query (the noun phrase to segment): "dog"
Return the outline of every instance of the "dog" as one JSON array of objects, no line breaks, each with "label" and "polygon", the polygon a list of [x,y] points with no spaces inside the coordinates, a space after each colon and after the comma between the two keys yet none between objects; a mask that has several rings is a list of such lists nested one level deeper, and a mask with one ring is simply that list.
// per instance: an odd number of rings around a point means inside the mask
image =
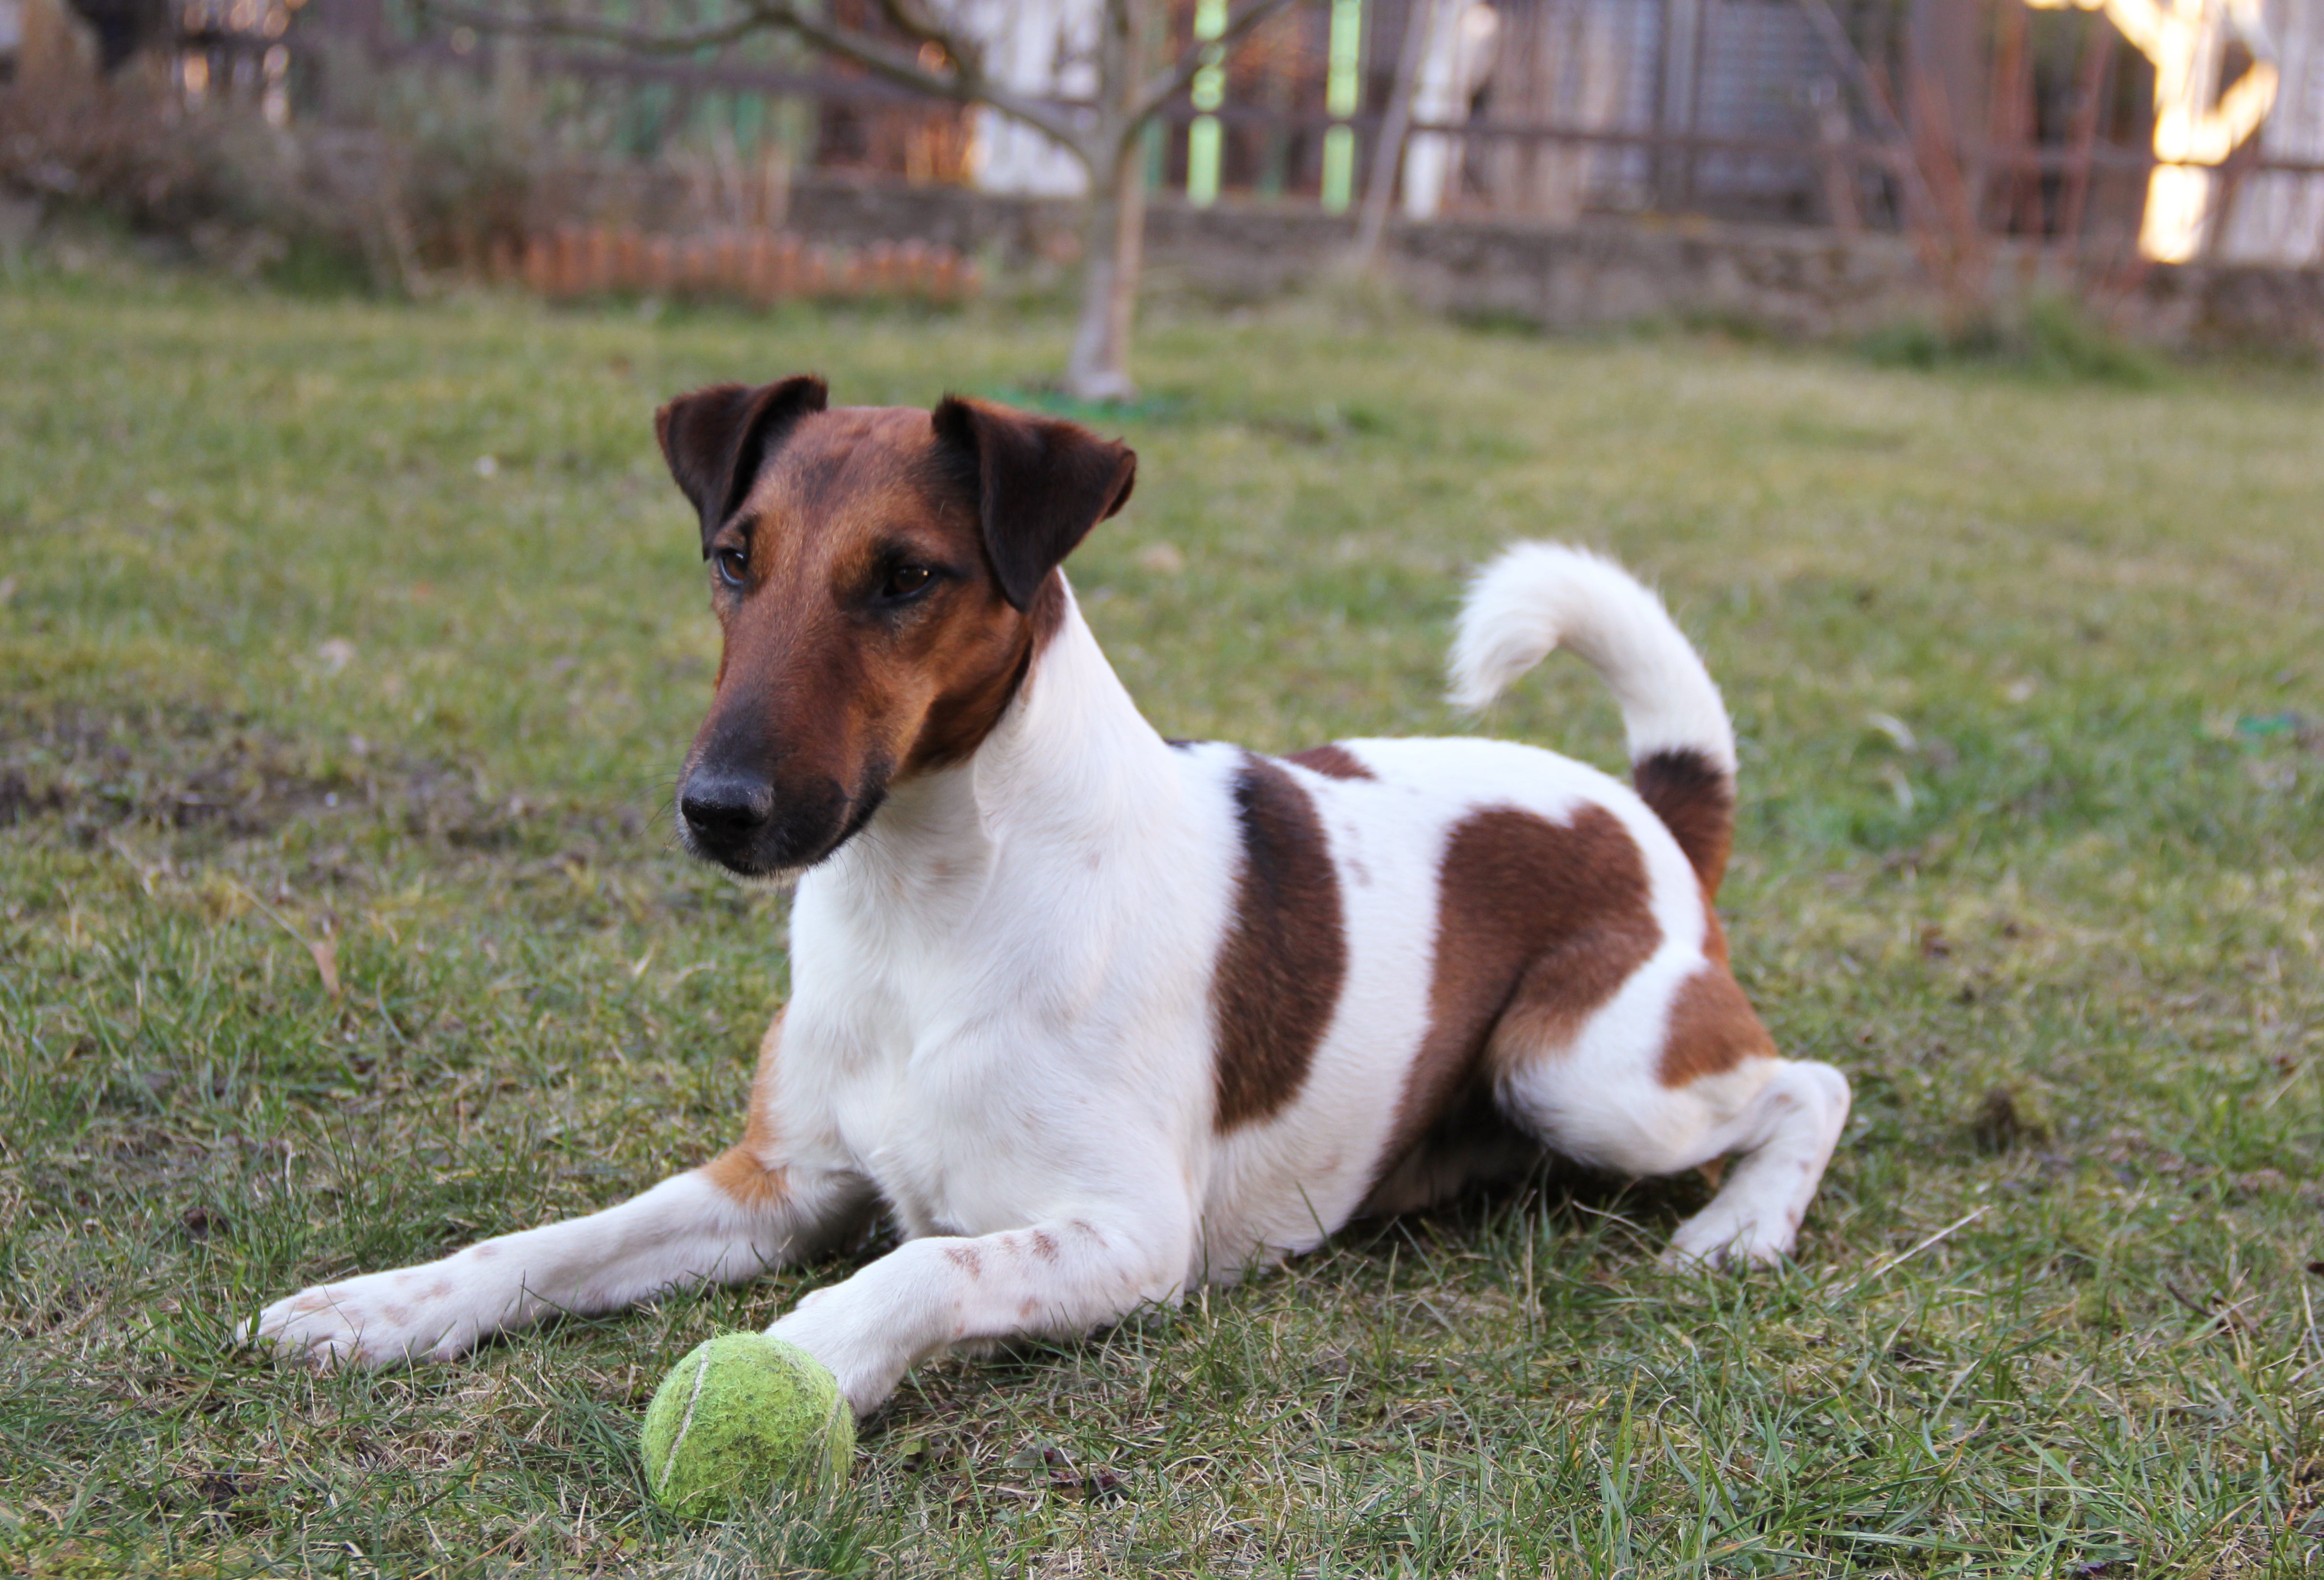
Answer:
[{"label": "dog", "polygon": [[1227,744],[1165,740],[1138,711],[1079,611],[1061,563],[1131,495],[1135,455],[1073,423],[958,397],[922,409],[828,407],[825,383],[805,376],[686,394],[656,414],[659,446],[698,522],[724,646],[712,704],[685,760],[675,810],[684,848],[747,881],[790,883],[791,997],[761,1042],[740,1141],[709,1162],[598,1214],[489,1239],[435,1262],[309,1289],[265,1308],[254,1330],[281,1355],[327,1364],[448,1359],[549,1314],[607,1312],[704,1281],[739,1282],[848,1243],[884,1211],[905,1237],[852,1277],[810,1293],[768,1330],[819,1357],[858,1413],[873,1410],[922,1358],[1024,1336],[1073,1336],[1315,1245],[1357,1215],[1404,1211],[1554,1153],[1628,1175],[1668,1174],[1740,1155],[1665,1254],[1674,1263],[1773,1263],[1786,1256],[1847,1119],[1851,1092],[1836,1069],[1782,1058],[1730,974],[1714,899],[1730,847],[1736,753],[1717,687],[1657,598],[1607,559],[1550,544],[1517,545],[1476,576],[1450,660],[1454,702],[1477,709],[1560,644],[1593,665],[1621,705],[1632,783],[1530,746],[1474,739],[1347,740],[1272,759]]}]

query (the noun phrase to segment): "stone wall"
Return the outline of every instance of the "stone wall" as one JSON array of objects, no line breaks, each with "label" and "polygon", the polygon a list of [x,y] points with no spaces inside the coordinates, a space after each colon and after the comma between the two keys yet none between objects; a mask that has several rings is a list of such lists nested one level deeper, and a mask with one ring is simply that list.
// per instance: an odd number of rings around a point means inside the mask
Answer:
[{"label": "stone wall", "polygon": [[1648,319],[1743,323],[1786,335],[1811,337],[1857,333],[1927,309],[1930,299],[1908,244],[1895,236],[1842,237],[1816,230],[1647,221],[1595,220],[1557,228],[1471,223],[1415,229],[1394,238],[1397,275],[1422,305],[1456,315],[1491,315],[1563,330]]},{"label": "stone wall", "polygon": [[2275,354],[2324,356],[2324,269],[2289,269],[2251,265],[2158,267],[2144,281],[2132,309],[2137,331],[2161,344],[2193,347],[2255,350]]},{"label": "stone wall", "polygon": [[[1429,310],[1572,330],[1651,319],[1751,324],[1787,336],[1849,335],[1936,309],[1910,243],[1895,234],[1850,235],[1804,227],[1748,226],[1680,218],[1593,219],[1565,226],[1468,218],[1390,227],[1384,251],[1396,280]],[[791,191],[790,225],[808,236],[839,243],[921,238],[983,255],[1001,268],[1069,262],[1080,248],[1073,205],[938,187],[918,188],[818,177],[800,180]],[[1294,288],[1329,266],[1348,244],[1354,222],[1307,210],[1225,203],[1203,210],[1164,199],[1148,210],[1148,266],[1157,285],[1227,299],[1260,299]],[[2157,266],[2144,271],[2116,311],[2126,332],[2171,345],[2249,345],[2324,354],[2324,271],[2228,266]],[[1999,286],[2031,277],[2030,257],[2003,243],[1992,261]]]}]

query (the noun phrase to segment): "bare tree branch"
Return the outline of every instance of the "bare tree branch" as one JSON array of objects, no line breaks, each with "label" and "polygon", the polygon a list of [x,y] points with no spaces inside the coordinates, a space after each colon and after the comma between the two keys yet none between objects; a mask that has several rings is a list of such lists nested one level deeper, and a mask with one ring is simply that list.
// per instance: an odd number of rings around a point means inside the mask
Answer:
[{"label": "bare tree branch", "polygon": [[[1219,35],[1196,41],[1166,69],[1149,75],[1144,63],[1163,0],[1104,0],[1095,44],[1096,91],[1092,99],[1070,101],[1022,94],[994,81],[986,69],[984,40],[969,36],[954,0],[874,0],[881,33],[825,19],[820,0],[696,0],[705,6],[724,5],[728,21],[661,30],[578,14],[604,0],[411,0],[420,15],[501,34],[588,40],[642,54],[683,54],[724,48],[758,32],[786,32],[821,54],[851,63],[871,75],[927,98],[988,108],[1038,133],[1070,152],[1088,176],[1081,316],[1066,376],[1067,387],[1084,397],[1119,399],[1133,392],[1127,361],[1143,252],[1144,170],[1133,155],[1139,135],[1196,78],[1259,25],[1304,0],[1231,0]],[[546,14],[517,14],[517,5],[543,6]]]},{"label": "bare tree branch", "polygon": [[764,29],[765,23],[752,14],[714,27],[674,33],[639,28],[587,18],[557,15],[519,17],[441,0],[415,0],[414,9],[420,20],[438,19],[481,32],[575,38],[615,44],[641,53],[682,53],[729,44]]},{"label": "bare tree branch", "polygon": [[924,0],[879,0],[880,9],[894,27],[924,45],[935,43],[949,59],[973,77],[982,77],[983,61],[981,46],[942,23]]},{"label": "bare tree branch", "polygon": [[933,70],[921,65],[918,50],[908,51],[827,21],[798,0],[737,0],[741,14],[724,23],[673,32],[558,12],[524,17],[457,0],[415,0],[420,13],[484,32],[574,38],[608,43],[642,53],[684,53],[728,45],[759,32],[787,31],[819,51],[913,91],[948,102],[985,106],[1041,133],[1075,156],[1094,181],[1102,180],[1130,141],[1204,67],[1258,25],[1302,0],[1246,0],[1216,37],[1192,44],[1171,67],[1155,75],[1118,115],[1101,104],[1093,119],[1071,106],[1018,93],[994,83],[983,69],[982,49],[941,21],[928,0],[877,0],[881,15],[921,47],[933,43],[944,53],[949,70]]},{"label": "bare tree branch", "polygon": [[1094,173],[1101,168],[1087,130],[1067,107],[1015,93],[993,83],[981,71],[981,51],[961,44],[931,23],[899,24],[945,51],[954,69],[943,74],[921,68],[916,56],[822,20],[792,0],[742,0],[742,14],[724,24],[681,32],[661,32],[559,13],[525,17],[442,0],[420,0],[420,12],[485,32],[576,38],[612,43],[643,53],[680,53],[732,43],[756,32],[788,31],[817,49],[914,91],[954,103],[985,105],[1046,134],[1064,146]]},{"label": "bare tree branch", "polygon": [[1121,135],[1125,138],[1133,134],[1178,93],[1185,90],[1216,50],[1222,56],[1227,48],[1261,23],[1300,1],[1296,0],[1250,0],[1241,10],[1231,15],[1222,32],[1215,38],[1191,44],[1174,65],[1152,78],[1132,106]]},{"label": "bare tree branch", "polygon": [[815,46],[906,87],[957,103],[983,104],[1049,136],[1080,159],[1094,177],[1100,169],[1084,127],[1068,109],[997,87],[982,71],[981,51],[959,48],[936,29],[927,38],[946,51],[954,68],[948,77],[922,69],[915,58],[812,15],[794,0],[746,0],[753,13],[775,25],[787,28]]}]

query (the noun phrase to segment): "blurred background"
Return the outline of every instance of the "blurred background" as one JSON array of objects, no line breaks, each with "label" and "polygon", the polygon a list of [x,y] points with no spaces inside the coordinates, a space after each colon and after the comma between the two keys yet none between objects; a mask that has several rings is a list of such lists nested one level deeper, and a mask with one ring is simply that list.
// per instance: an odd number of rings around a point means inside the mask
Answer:
[{"label": "blurred background", "polygon": [[[1536,1575],[2314,1576],[2324,1564],[2324,0],[0,0],[0,1575],[50,1580],[282,1575]],[[1285,1270],[1072,1345],[928,1363],[863,1434],[851,1520],[702,1530],[651,1502],[634,1453],[637,1417],[666,1366],[715,1329],[757,1326],[891,1244],[622,1317],[554,1323],[447,1366],[314,1377],[235,1344],[235,1323],[288,1291],[609,1204],[713,1154],[734,1131],[760,1033],[789,993],[782,896],[733,886],[675,849],[669,793],[720,663],[695,520],[655,450],[650,413],[684,389],[816,369],[840,402],[933,404],[947,389],[1076,416],[1138,449],[1137,495],[1070,562],[1079,606],[1157,730],[1280,752],[1345,737],[1489,731],[1619,767],[1620,721],[1585,666],[1550,662],[1480,721],[1443,703],[1442,659],[1465,574],[1520,537],[1605,547],[1658,588],[1720,681],[1740,740],[1737,855],[1718,900],[1738,976],[1780,1043],[1845,1068],[1857,1106],[1790,1273],[1741,1281],[1663,1278],[1652,1255],[1707,1186],[1567,1176],[1359,1229]]]},{"label": "blurred background", "polygon": [[[719,0],[0,0],[0,243],[20,247],[57,207],[97,207],[244,272],[310,276],[339,271],[413,295],[460,280],[502,280],[551,298],[650,291],[743,299],[880,294],[948,300],[994,288],[1080,281],[1088,335],[1148,263],[1163,280],[1215,297],[1259,298],[1315,278],[1352,257],[1432,309],[1560,329],[1661,316],[1812,335],[1852,334],[1915,317],[1955,335],[2008,335],[2033,299],[2070,300],[2118,329],[2163,343],[2320,344],[2316,266],[2324,256],[2324,0],[844,0],[724,6]],[[1091,396],[1128,390],[1128,331],[1076,356],[1066,384]]]}]

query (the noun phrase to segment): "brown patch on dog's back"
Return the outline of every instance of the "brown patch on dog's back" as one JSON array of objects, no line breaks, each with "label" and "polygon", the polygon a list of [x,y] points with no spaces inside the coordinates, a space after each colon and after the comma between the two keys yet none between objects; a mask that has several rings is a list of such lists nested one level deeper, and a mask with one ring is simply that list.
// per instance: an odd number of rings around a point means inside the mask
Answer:
[{"label": "brown patch on dog's back", "polygon": [[1777,1050],[1738,986],[1722,966],[1708,964],[1696,969],[1681,986],[1673,1001],[1665,1044],[1656,1067],[1657,1080],[1666,1088],[1681,1088],[1698,1079],[1724,1072],[1753,1058],[1776,1056]]},{"label": "brown patch on dog's back", "polygon": [[1651,753],[1632,765],[1632,786],[1671,831],[1696,873],[1708,900],[1717,895],[1730,852],[1734,816],[1733,778],[1697,749],[1675,749]]},{"label": "brown patch on dog's back", "polygon": [[1213,979],[1213,1006],[1216,1041],[1214,1128],[1222,1134],[1268,1117],[1296,1098],[1339,999],[1348,961],[1342,896],[1322,824],[1307,793],[1276,763],[1247,755],[1233,784],[1241,858],[1232,919]]},{"label": "brown patch on dog's back", "polygon": [[1376,1182],[1387,1180],[1425,1138],[1435,1146],[1452,1139],[1434,1135],[1441,1120],[1490,1083],[1488,1046],[1517,1044],[1546,1053],[1560,1050],[1659,946],[1662,933],[1649,906],[1649,885],[1642,852],[1616,815],[1601,806],[1588,805],[1564,823],[1507,806],[1474,813],[1453,829],[1443,856],[1428,1030],[1407,1075],[1389,1142],[1374,1173]]},{"label": "brown patch on dog's back", "polygon": [[1286,760],[1299,765],[1325,776],[1343,780],[1373,780],[1376,776],[1371,769],[1338,743],[1326,743],[1290,754]]}]

